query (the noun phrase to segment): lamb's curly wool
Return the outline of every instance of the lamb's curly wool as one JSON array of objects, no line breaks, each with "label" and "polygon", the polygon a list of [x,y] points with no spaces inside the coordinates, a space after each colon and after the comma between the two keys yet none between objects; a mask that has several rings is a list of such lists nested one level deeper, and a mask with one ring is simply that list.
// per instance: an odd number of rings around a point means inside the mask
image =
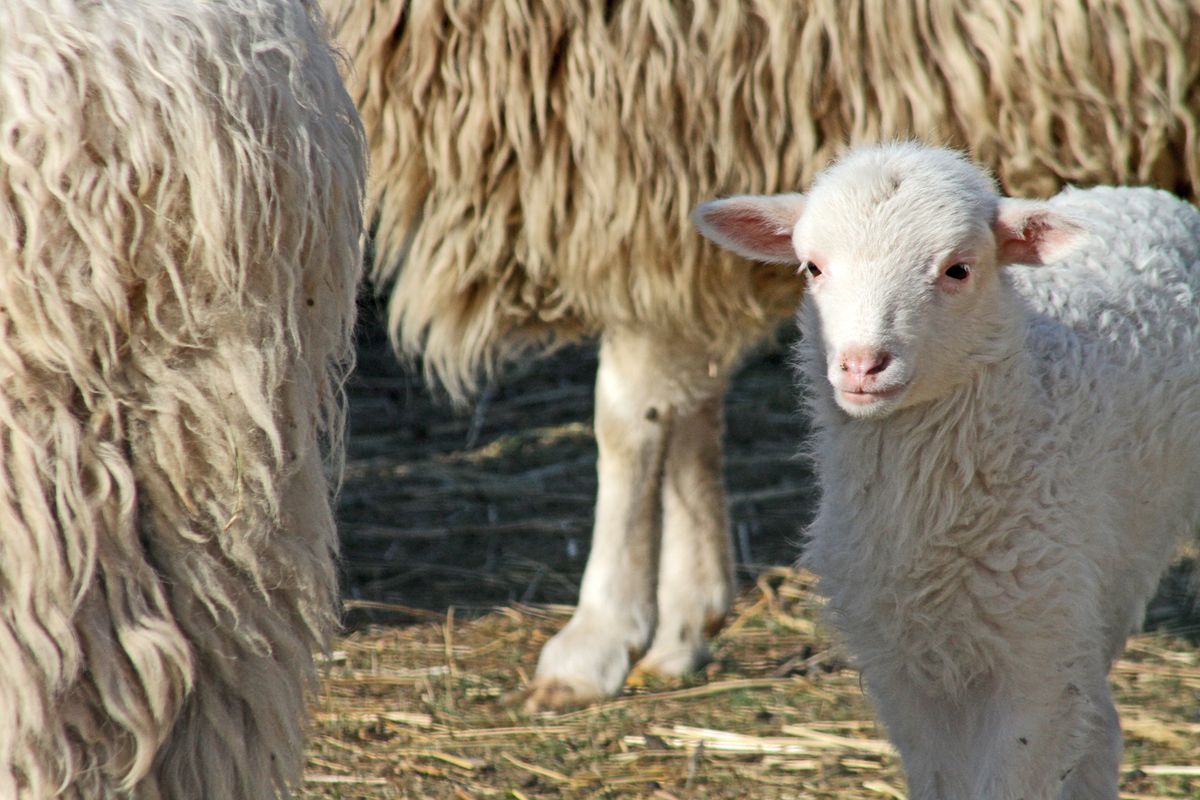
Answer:
[{"label": "lamb's curly wool", "polygon": [[781,2],[525,0],[486,3],[479,0],[323,0],[353,64],[347,80],[366,127],[374,168],[367,193],[377,216],[375,281],[393,281],[388,324],[402,352],[423,356],[425,367],[456,395],[472,389],[481,370],[524,348],[630,324],[655,328],[724,360],[793,310],[799,295],[784,269],[745,265],[696,240],[687,221],[697,200],[732,192],[788,191],[806,183],[845,143],[913,136],[966,148],[994,168],[1009,193],[1043,195],[1068,182],[1150,183],[1193,196],[1200,186],[1200,5],[1197,0],[1019,0],[1003,3],[794,0]]},{"label": "lamb's curly wool", "polygon": [[351,356],[348,346],[359,266],[364,139],[314,10],[301,0],[180,4],[155,0],[8,0],[0,5],[0,674],[0,797],[266,798],[285,795],[301,769],[304,689],[312,676],[312,653],[335,623],[334,533],[329,478],[338,471],[343,419],[341,384]]}]

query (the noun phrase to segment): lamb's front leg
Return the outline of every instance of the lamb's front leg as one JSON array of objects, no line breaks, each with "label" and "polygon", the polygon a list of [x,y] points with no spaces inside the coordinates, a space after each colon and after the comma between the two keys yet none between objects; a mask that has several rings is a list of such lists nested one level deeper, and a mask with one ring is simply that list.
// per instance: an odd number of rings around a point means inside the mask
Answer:
[{"label": "lamb's front leg", "polygon": [[1122,737],[1118,714],[1114,705],[1106,674],[1093,681],[1089,694],[1091,701],[1089,712],[1091,719],[1090,738],[1085,755],[1063,778],[1060,800],[1115,800],[1119,795],[1119,777],[1122,748]]},{"label": "lamb's front leg", "polygon": [[707,639],[717,632],[731,605],[734,590],[733,557],[721,469],[721,449],[724,382],[704,375],[710,396],[692,409],[680,412],[671,429],[663,480],[664,524],[658,588],[658,625],[651,649],[636,668],[669,676],[683,675],[701,666],[708,657]]},{"label": "lamb's front leg", "polygon": [[595,399],[595,425],[598,448],[598,494],[592,544],[575,616],[544,647],[524,705],[527,711],[565,708],[599,700],[618,693],[633,662],[645,651],[656,625],[656,591],[662,519],[661,482],[673,412],[662,381],[670,366],[659,362],[656,352],[639,338],[608,336],[602,341]]},{"label": "lamb's front leg", "polygon": [[972,718],[977,709],[972,700],[953,699],[929,690],[926,685],[916,680],[903,669],[887,665],[864,671],[863,679],[877,714],[888,730],[888,736],[899,752],[907,779],[909,800],[976,800],[969,794],[973,776],[968,761],[970,750],[969,735],[975,724]]},{"label": "lamb's front leg", "polygon": [[892,675],[888,681],[868,680],[879,712],[901,754],[913,800],[1116,800],[1117,790],[1112,731],[1103,723],[1107,719],[1115,723],[1115,710],[1107,717],[1094,690],[1096,683],[1058,671],[1037,671],[1024,677],[982,678],[962,694],[951,698],[931,692],[918,683]]},{"label": "lamb's front leg", "polygon": [[1119,727],[1109,727],[1117,722],[1103,673],[1089,677],[1077,671],[1046,671],[1040,675],[1030,675],[992,696],[989,711],[977,737],[978,776],[973,797],[1019,800],[1116,800],[1118,793]]}]

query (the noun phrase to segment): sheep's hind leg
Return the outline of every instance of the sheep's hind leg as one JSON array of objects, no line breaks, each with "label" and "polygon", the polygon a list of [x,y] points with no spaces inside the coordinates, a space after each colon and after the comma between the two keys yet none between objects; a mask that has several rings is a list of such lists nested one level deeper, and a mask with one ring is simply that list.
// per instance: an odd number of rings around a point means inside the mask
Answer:
[{"label": "sheep's hind leg", "polygon": [[609,334],[602,340],[595,398],[595,425],[598,448],[598,493],[593,538],[577,611],[567,625],[544,646],[523,706],[528,712],[583,705],[618,693],[631,666],[647,647],[656,625],[656,590],[662,520],[661,481],[673,413],[667,376],[670,368],[650,338],[633,335]]},{"label": "sheep's hind leg", "polygon": [[671,429],[663,478],[664,530],[659,566],[658,603],[658,624],[651,648],[636,669],[675,677],[695,670],[708,659],[707,638],[716,633],[730,608],[733,594],[733,559],[727,510],[721,473],[721,446],[724,383],[705,374],[700,380],[717,391],[690,410],[680,412]]}]

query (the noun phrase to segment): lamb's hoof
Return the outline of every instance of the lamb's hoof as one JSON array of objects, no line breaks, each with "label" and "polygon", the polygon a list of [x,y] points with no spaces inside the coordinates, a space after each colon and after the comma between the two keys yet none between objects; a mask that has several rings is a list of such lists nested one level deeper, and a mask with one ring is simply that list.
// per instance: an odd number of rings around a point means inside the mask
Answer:
[{"label": "lamb's hoof", "polygon": [[528,714],[571,710],[605,700],[609,695],[596,686],[581,682],[569,682],[560,678],[536,678],[526,689],[513,692],[506,696],[505,701],[508,705],[520,705],[523,711]]}]

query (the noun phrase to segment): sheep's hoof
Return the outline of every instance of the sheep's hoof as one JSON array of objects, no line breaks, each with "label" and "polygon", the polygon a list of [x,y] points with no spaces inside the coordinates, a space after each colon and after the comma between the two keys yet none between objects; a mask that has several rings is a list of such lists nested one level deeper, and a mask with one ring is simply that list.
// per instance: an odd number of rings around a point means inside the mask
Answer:
[{"label": "sheep's hoof", "polygon": [[519,704],[525,713],[555,712],[577,708],[608,699],[609,695],[596,686],[583,683],[571,683],[559,678],[537,678],[525,689],[509,693],[504,699],[505,704],[514,706]]},{"label": "sheep's hoof", "polygon": [[650,675],[665,678],[679,678],[693,673],[704,667],[711,659],[706,643],[701,642],[697,645],[682,645],[671,649],[654,647],[637,663],[634,669],[634,676]]}]

